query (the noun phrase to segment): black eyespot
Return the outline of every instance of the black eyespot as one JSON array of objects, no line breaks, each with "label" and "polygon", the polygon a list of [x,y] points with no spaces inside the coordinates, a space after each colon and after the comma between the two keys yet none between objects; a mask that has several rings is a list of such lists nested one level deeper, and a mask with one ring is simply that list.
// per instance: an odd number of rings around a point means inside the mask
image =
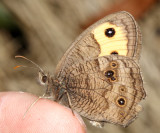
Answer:
[{"label": "black eyespot", "polygon": [[112,55],[118,55],[118,52],[116,51],[111,52]]},{"label": "black eyespot", "polygon": [[114,75],[114,71],[110,70],[109,70],[105,72],[105,76],[108,78],[110,78]]},{"label": "black eyespot", "polygon": [[46,83],[47,79],[47,76],[43,76],[42,78],[42,82],[45,83]]},{"label": "black eyespot", "polygon": [[113,68],[117,68],[118,67],[118,63],[116,61],[112,61],[111,63],[110,61],[110,66]]},{"label": "black eyespot", "polygon": [[123,94],[127,92],[127,88],[126,87],[122,85],[122,86],[119,87],[119,92]]},{"label": "black eyespot", "polygon": [[120,90],[122,92],[126,91],[125,90],[125,88],[121,87]]},{"label": "black eyespot", "polygon": [[119,100],[118,98],[118,104],[121,105],[125,105],[125,101],[124,98],[120,98]]},{"label": "black eyespot", "polygon": [[113,37],[115,34],[115,29],[113,28],[109,28],[105,30],[105,35],[108,37]]},{"label": "black eyespot", "polygon": [[114,81],[117,79],[115,77],[111,77],[111,80]]},{"label": "black eyespot", "polygon": [[112,67],[116,67],[118,65],[116,63],[112,63]]}]

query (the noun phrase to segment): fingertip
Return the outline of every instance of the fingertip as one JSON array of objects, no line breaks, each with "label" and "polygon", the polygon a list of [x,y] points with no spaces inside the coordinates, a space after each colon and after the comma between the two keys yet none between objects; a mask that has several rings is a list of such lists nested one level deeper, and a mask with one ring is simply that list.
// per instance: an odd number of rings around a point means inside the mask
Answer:
[{"label": "fingertip", "polygon": [[56,133],[73,133],[83,133],[85,132],[85,128],[84,124],[81,119],[76,116],[78,115],[73,115],[71,110],[55,102],[45,99],[40,99],[27,113],[25,117],[25,119],[23,119],[24,114],[29,107],[29,106],[38,98],[30,94],[24,93],[20,93],[10,92],[8,93],[0,93],[0,113],[5,115],[2,116],[4,117],[0,117],[0,125],[2,125],[3,129],[8,128],[8,125],[10,130],[16,132],[14,131],[29,132],[37,132],[42,133],[40,132],[51,133],[49,132]]}]

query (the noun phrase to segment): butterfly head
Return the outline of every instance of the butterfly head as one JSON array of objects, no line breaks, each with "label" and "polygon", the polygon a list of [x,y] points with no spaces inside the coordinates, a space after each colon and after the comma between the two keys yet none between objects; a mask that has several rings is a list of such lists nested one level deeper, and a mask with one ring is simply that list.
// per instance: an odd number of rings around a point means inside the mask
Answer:
[{"label": "butterfly head", "polygon": [[[46,90],[46,93],[44,94],[51,95],[52,82],[52,78],[49,73],[47,73],[37,64],[31,60],[23,56],[15,56],[15,58],[21,58],[26,60],[32,63],[35,67],[31,67],[31,68],[35,68],[38,69],[38,80],[41,85],[45,86]],[[16,69],[20,67],[27,67],[29,66],[20,65],[13,68]]]},{"label": "butterfly head", "polygon": [[49,84],[51,77],[49,74],[50,73],[46,73],[43,71],[39,70],[38,75],[38,79],[40,83],[40,84],[45,86]]}]

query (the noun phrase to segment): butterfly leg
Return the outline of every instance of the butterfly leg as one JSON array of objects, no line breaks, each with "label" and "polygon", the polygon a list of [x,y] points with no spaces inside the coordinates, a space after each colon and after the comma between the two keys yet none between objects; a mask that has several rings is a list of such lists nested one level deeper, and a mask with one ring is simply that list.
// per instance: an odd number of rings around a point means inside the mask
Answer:
[{"label": "butterfly leg", "polygon": [[[25,113],[24,112],[23,119],[25,119],[25,118],[30,109],[39,101],[39,99],[41,99],[41,98],[46,98],[45,95],[46,93],[44,93],[42,96],[39,96],[28,108]],[[48,97],[47,98],[48,98]]]},{"label": "butterfly leg", "polygon": [[71,109],[73,115],[75,115],[71,105],[72,105],[68,92],[66,91],[67,96],[69,104],[69,108]]},{"label": "butterfly leg", "polygon": [[73,116],[74,114],[74,112],[71,105],[72,105],[68,92],[65,90],[64,90],[63,94],[59,95],[59,96],[56,101],[60,101],[64,94],[66,94],[68,101],[68,106],[72,111]]}]

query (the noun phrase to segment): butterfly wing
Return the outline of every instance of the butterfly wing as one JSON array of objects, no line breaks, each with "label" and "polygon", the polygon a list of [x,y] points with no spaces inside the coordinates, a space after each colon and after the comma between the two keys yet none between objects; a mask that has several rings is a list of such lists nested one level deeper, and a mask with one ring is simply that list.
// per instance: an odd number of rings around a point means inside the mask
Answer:
[{"label": "butterfly wing", "polygon": [[99,21],[89,28],[83,33],[80,36],[72,45],[65,54],[60,62],[57,67],[56,74],[56,79],[64,84],[68,93],[71,104],[72,109],[76,111],[85,117],[91,120],[98,121],[104,121],[121,125],[126,126],[135,118],[137,114],[140,110],[140,106],[138,104],[145,95],[143,87],[143,82],[141,78],[139,67],[137,64],[139,57],[141,46],[141,36],[138,28],[136,23],[133,18],[129,13],[125,12],[120,12],[111,15]]},{"label": "butterfly wing", "polygon": [[[56,73],[56,75],[63,71],[63,69],[76,62],[82,62],[89,59],[94,58],[101,56],[104,56],[109,55],[117,51],[119,55],[122,55],[130,57],[134,57],[139,60],[139,56],[141,48],[141,34],[137,24],[133,17],[127,12],[123,11],[121,12],[115,13],[108,16],[100,20],[96,23],[91,26],[87,29],[73,42],[71,46],[64,55],[61,60],[57,66]],[[113,37],[109,37],[105,35],[105,34],[106,29],[112,28],[115,30],[115,34]]]}]

